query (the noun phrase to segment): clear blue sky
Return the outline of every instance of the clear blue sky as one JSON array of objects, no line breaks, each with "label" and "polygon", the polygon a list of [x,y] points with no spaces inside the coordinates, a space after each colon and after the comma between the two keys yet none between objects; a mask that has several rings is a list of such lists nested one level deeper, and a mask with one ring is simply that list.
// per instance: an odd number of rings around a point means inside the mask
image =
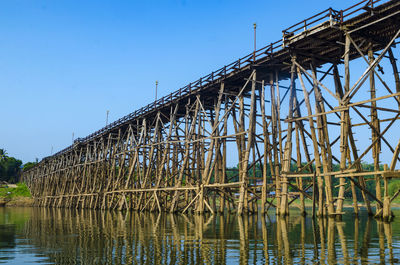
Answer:
[{"label": "clear blue sky", "polygon": [[55,152],[71,144],[72,132],[77,137],[83,137],[105,125],[106,111],[110,110],[109,120],[113,121],[151,102],[154,98],[155,80],[159,80],[159,96],[165,95],[210,72],[243,56],[252,51],[253,43],[253,23],[257,22],[257,46],[261,47],[281,38],[281,30],[330,6],[339,10],[355,3],[357,1],[324,1],[312,0],[302,1],[288,0],[274,1],[212,0],[192,1],[188,0],[162,1],[80,1],[66,0],[50,1],[28,0],[2,0],[0,4],[0,89],[1,93],[0,148],[5,148],[9,154],[27,162],[50,155],[52,145]]}]

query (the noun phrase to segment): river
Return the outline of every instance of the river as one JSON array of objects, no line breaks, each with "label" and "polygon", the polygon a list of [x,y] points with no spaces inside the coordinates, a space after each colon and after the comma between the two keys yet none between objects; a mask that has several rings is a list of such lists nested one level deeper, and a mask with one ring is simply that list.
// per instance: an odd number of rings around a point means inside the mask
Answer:
[{"label": "river", "polygon": [[286,218],[277,218],[274,214],[242,217],[230,214],[212,216],[208,215],[201,216],[176,214],[133,213],[107,211],[29,208],[12,208],[2,207],[0,211],[0,263],[13,264],[189,264],[357,264],[398,264],[400,260],[400,209],[393,210],[398,217],[391,223],[384,223],[368,217],[364,211],[358,219],[348,212],[340,222],[330,219],[315,219],[300,216],[295,210]]}]

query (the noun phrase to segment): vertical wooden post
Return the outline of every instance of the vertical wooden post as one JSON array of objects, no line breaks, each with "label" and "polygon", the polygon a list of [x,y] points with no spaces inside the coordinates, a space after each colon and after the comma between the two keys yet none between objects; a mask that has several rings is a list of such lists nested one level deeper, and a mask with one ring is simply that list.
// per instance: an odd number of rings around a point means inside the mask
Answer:
[{"label": "vertical wooden post", "polygon": [[[349,129],[348,127],[349,123],[347,122],[349,113],[348,114],[348,110],[344,110],[340,112],[340,120],[341,118],[340,124],[341,128],[340,135],[340,168],[343,172],[346,168],[346,162],[348,151],[348,141]],[[350,58],[350,48],[351,42],[349,34],[345,34],[345,45],[344,58],[345,74],[344,95],[348,92],[350,88],[350,64],[349,66]],[[339,183],[339,190],[337,200],[336,214],[340,214],[342,213],[346,180],[345,178],[340,178]],[[341,102],[342,106],[346,106],[348,104],[345,102]],[[338,79],[335,79],[336,83],[339,83]],[[336,89],[341,90],[340,87]]]},{"label": "vertical wooden post", "polygon": [[[389,198],[388,187],[388,178],[385,176],[383,180],[384,180],[384,194],[383,209],[382,220],[386,222],[390,221],[391,217],[390,196]],[[384,171],[388,171],[389,169],[388,165],[386,164],[384,164]]]},{"label": "vertical wooden post", "polygon": [[[275,191],[276,205],[277,205],[276,209],[276,213],[278,216],[280,212],[281,196],[281,192],[280,171],[279,160],[280,162],[282,150],[281,151],[280,147],[278,151],[278,144],[277,139],[282,139],[278,135],[282,134],[278,127],[279,119],[277,102],[279,102],[279,96],[276,100],[275,92],[275,88],[272,79],[270,82],[271,104],[271,119],[272,127],[271,131],[272,137],[272,146],[274,158],[273,165],[271,168],[271,174],[275,181]],[[276,84],[278,87],[278,78],[276,78]],[[281,146],[280,143],[279,141],[279,146]]]},{"label": "vertical wooden post", "polygon": [[[295,63],[296,59],[296,55],[292,57],[291,76],[290,93],[289,102],[289,110],[288,119],[289,119],[287,131],[287,138],[285,146],[284,155],[283,166],[282,170],[284,174],[287,174],[290,172],[291,168],[292,144],[292,140],[293,120],[292,122],[294,108],[296,100],[296,88],[295,81],[296,67]],[[280,211],[280,215],[285,216],[289,214],[288,209],[288,178],[284,175],[282,178],[282,189]]]},{"label": "vertical wooden post", "polygon": [[[190,146],[189,141],[192,137],[192,135],[195,129],[195,124],[196,124],[195,120],[198,113],[199,107],[199,99],[197,99],[197,101],[196,108],[193,120],[191,126],[187,135],[185,135],[185,141],[183,159],[181,166],[182,167],[176,170],[179,170],[179,174],[176,180],[175,184],[175,188],[181,187],[185,171],[188,165],[189,154],[190,150]],[[180,195],[178,189],[174,190],[173,196],[171,202],[170,211],[171,213],[175,212],[176,206],[178,202],[179,196]],[[187,112],[185,116],[185,119],[187,123],[189,120],[189,113]],[[204,208],[200,208],[197,210],[201,213],[203,212]],[[203,195],[204,191],[200,191],[202,192],[202,197]],[[200,207],[204,207],[202,203]]]},{"label": "vertical wooden post", "polygon": [[[300,192],[299,197],[300,195],[300,213],[302,216],[306,215],[305,207],[305,203],[303,191],[303,180],[300,176],[296,181],[297,181],[297,185]],[[295,124],[296,140],[296,146],[297,162],[297,166],[298,170],[302,166],[301,161],[300,140],[300,135],[298,123]]]},{"label": "vertical wooden post", "polygon": [[[251,104],[249,116],[248,140],[247,148],[245,144],[242,146],[246,148],[242,162],[242,174],[240,180],[241,182],[238,209],[238,215],[242,215],[243,213],[247,213],[248,209],[248,194],[247,190],[248,182],[248,164],[250,152],[250,148],[254,148],[255,122],[256,115],[255,110],[256,105],[255,103],[256,99],[255,95],[256,83],[256,71],[253,71],[252,79],[251,100]],[[244,124],[241,125],[244,126]]]},{"label": "vertical wooden post", "polygon": [[[314,121],[311,115],[313,115],[309,98],[309,95],[304,84],[299,68],[297,68],[297,72],[299,80],[303,90],[304,98],[308,113],[309,119],[308,117],[309,127],[310,125],[311,138],[313,145],[314,155],[316,170],[315,174],[318,179],[319,200],[318,205],[318,211],[317,215],[319,216],[323,216],[323,181],[321,175],[321,170],[322,166],[321,161],[319,149],[315,126],[314,125]],[[314,190],[313,200],[317,199],[315,198],[316,193]]]},{"label": "vertical wooden post", "polygon": [[[265,212],[265,208],[267,200],[267,170],[268,156],[269,148],[268,139],[269,137],[267,129],[267,124],[265,112],[265,90],[264,81],[263,79],[262,84],[260,90],[260,106],[262,122],[263,129],[263,133],[264,159],[262,173],[263,182],[261,198],[261,213],[264,214]],[[270,79],[271,86],[273,86],[273,77],[271,74]],[[271,170],[272,172],[272,167]]]},{"label": "vertical wooden post", "polygon": [[[329,143],[328,124],[326,114],[317,116],[317,123],[319,140],[319,144],[321,151],[322,167],[324,173],[330,172],[332,168],[332,158],[330,142]],[[321,92],[319,86],[317,82],[317,72],[315,68],[315,64],[314,61],[311,65],[313,80],[315,81],[313,82],[315,101],[315,105],[316,113],[324,113],[325,109],[323,101]],[[332,191],[332,176],[328,175],[324,175],[325,185],[325,190],[327,205],[327,210],[329,215],[332,216],[334,212],[333,198]]]},{"label": "vertical wooden post", "polygon": [[[377,110],[376,107],[376,101],[371,101],[371,123],[374,127],[374,129],[371,129],[372,137],[372,142],[376,142],[372,148],[372,155],[374,162],[374,171],[379,171],[380,169],[379,161],[380,149],[380,141],[381,140],[377,139],[380,129]],[[375,173],[375,186],[376,198],[382,201],[380,175]],[[375,76],[374,71],[371,70],[369,80],[370,78],[370,91],[371,99],[374,99],[376,97],[375,82]],[[370,47],[368,51],[368,58],[371,65],[374,60],[372,45],[370,42]],[[376,202],[376,212],[378,212],[381,208],[380,204]]]},{"label": "vertical wooden post", "polygon": [[316,173],[315,170],[312,178],[313,191],[312,200],[313,201],[312,204],[312,217],[315,217],[316,213],[315,209],[316,205],[316,196],[317,192],[316,179]]},{"label": "vertical wooden post", "polygon": [[[358,217],[359,211],[358,206],[358,202],[356,190],[356,185],[355,187],[354,181],[349,181],[351,182],[351,186],[353,202],[353,207],[355,216]],[[350,164],[351,162],[350,149],[348,148],[347,156],[347,160],[348,160]],[[354,179],[355,179],[355,177],[351,177]]]},{"label": "vertical wooden post", "polygon": [[[220,181],[221,183],[225,183],[226,179],[227,155],[227,144],[226,137],[222,138],[222,166],[222,172]],[[223,130],[223,136],[226,136],[227,136],[227,122],[228,118],[227,111],[227,100],[225,97],[224,113],[225,119],[224,117]],[[220,195],[220,212],[222,213],[224,212],[225,202],[225,194],[222,192]]]}]

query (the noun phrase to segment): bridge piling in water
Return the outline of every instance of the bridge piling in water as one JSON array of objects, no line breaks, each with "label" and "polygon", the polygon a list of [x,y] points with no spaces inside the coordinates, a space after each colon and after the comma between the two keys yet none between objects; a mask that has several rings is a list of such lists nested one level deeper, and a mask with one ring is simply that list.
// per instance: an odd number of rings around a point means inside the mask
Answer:
[{"label": "bridge piling in water", "polygon": [[[373,214],[371,200],[376,202],[375,216],[384,220],[391,220],[390,204],[400,192],[389,197],[389,179],[400,178],[400,171],[395,168],[399,158],[400,140],[396,147],[391,144],[399,139],[396,129],[399,125],[400,111],[400,81],[396,59],[399,51],[397,47],[400,31],[400,1],[375,0],[361,2],[350,8],[340,11],[329,9],[284,31],[283,39],[246,56],[153,103],[110,124],[85,138],[76,140],[73,145],[43,160],[32,169],[24,173],[24,179],[31,190],[36,206],[178,212],[192,211],[197,213],[235,211],[239,214],[256,213],[260,202],[262,214],[272,207],[280,216],[288,215],[290,206],[296,203],[302,214],[306,214],[306,202],[312,200],[313,215],[342,218],[345,197],[352,197],[355,215],[359,212],[358,197],[362,198],[369,214]],[[366,168],[362,161],[372,161],[373,168]],[[374,183],[375,193],[368,189],[369,181]],[[237,169],[227,168],[233,161],[237,162]]]}]

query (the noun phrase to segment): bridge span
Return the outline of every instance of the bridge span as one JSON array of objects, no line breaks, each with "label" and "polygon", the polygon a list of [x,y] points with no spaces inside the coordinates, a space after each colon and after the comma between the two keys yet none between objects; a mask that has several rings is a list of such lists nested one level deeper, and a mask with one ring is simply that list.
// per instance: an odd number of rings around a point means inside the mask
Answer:
[{"label": "bridge span", "polygon": [[[43,160],[23,175],[37,206],[78,208],[121,209],[178,212],[194,211],[198,213],[234,211],[241,215],[275,208],[278,215],[287,215],[290,207],[296,207],[306,214],[306,203],[311,203],[313,216],[342,216],[345,197],[352,200],[355,214],[360,210],[356,199],[362,198],[369,213],[386,220],[391,220],[390,205],[400,191],[389,197],[389,181],[400,176],[396,164],[399,160],[400,142],[399,128],[400,106],[400,82],[397,58],[399,54],[398,43],[400,32],[400,0],[364,0],[344,10],[328,9],[282,31],[281,39],[211,73],[83,138],[79,138],[69,147]],[[238,161],[238,166],[233,169],[226,166],[231,161]],[[373,163],[372,168],[366,168],[364,161]]]}]

